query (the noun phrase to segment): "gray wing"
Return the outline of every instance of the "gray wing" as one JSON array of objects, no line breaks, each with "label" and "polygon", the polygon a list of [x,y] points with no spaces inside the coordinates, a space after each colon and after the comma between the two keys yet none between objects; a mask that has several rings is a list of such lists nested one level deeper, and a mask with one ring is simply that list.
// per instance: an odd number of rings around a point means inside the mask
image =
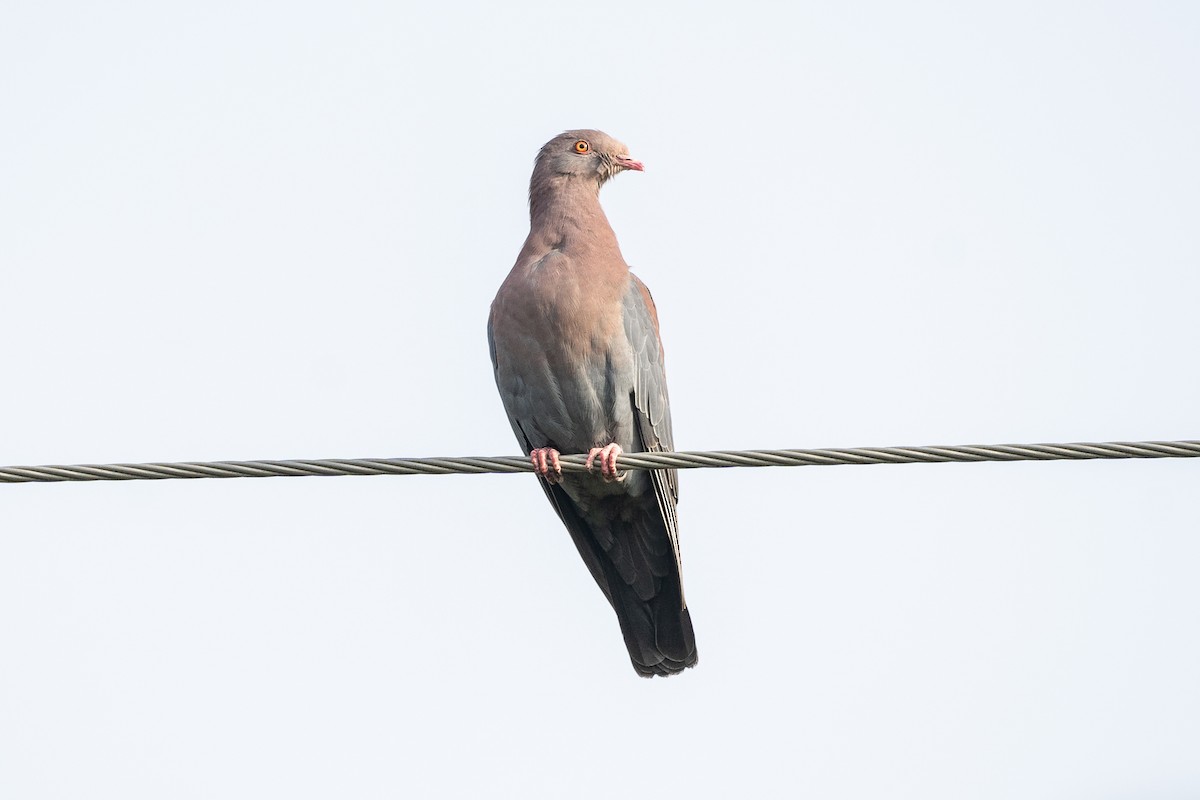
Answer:
[{"label": "gray wing", "polygon": [[[657,312],[650,292],[641,280],[631,273],[630,286],[624,301],[624,324],[626,335],[633,351],[635,376],[632,398],[637,429],[645,452],[674,451],[674,445],[662,346],[658,330]],[[676,506],[678,499],[678,482],[677,469],[652,470],[651,477],[659,509],[671,541],[680,583],[680,596],[683,601],[682,575]]]}]

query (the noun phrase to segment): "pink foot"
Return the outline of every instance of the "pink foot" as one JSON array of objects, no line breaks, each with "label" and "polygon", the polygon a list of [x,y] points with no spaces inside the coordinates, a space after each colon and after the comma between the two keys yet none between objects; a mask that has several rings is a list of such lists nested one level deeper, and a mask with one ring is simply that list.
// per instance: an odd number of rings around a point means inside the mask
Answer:
[{"label": "pink foot", "polygon": [[617,443],[612,443],[602,447],[595,447],[590,450],[585,466],[590,470],[595,459],[600,458],[602,479],[606,482],[620,480],[622,476],[618,476],[617,458],[624,451]]},{"label": "pink foot", "polygon": [[530,453],[530,459],[536,473],[549,483],[556,484],[562,482],[562,472],[559,460],[560,453],[551,447],[535,448]]}]

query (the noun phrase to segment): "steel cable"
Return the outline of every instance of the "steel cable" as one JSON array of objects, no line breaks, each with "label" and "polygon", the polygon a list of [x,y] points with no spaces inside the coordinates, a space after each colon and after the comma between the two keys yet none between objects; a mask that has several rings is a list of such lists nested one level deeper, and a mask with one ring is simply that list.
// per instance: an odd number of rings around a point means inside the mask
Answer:
[{"label": "steel cable", "polygon": [[[623,453],[619,460],[620,468],[640,470],[669,468],[678,469],[964,462],[1054,460],[1072,460],[1200,457],[1200,440],[906,447]],[[284,460],[18,466],[0,467],[0,482],[7,483],[266,477],[480,474],[533,472],[532,465],[527,457],[478,457]],[[586,472],[584,455],[563,455],[560,460],[565,472]]]}]

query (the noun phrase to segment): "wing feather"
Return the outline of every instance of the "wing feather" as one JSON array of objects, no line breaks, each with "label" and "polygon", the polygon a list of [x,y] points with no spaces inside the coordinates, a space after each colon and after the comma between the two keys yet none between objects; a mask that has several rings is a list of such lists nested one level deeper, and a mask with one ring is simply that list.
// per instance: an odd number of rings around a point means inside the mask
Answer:
[{"label": "wing feather", "polygon": [[[624,323],[626,335],[633,351],[635,376],[632,397],[636,425],[645,452],[673,451],[674,445],[662,345],[659,335],[657,313],[652,296],[643,282],[631,273],[630,286],[624,301]],[[676,505],[678,501],[678,478],[676,469],[651,470],[651,478],[659,510],[668,533],[673,551],[681,601],[686,608],[681,579],[682,571]]]}]

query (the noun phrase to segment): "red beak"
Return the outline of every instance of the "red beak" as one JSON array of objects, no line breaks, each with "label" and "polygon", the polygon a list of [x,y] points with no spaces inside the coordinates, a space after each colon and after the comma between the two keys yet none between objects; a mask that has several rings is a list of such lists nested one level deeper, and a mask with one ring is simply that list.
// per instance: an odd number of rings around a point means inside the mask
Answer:
[{"label": "red beak", "polygon": [[644,166],[642,162],[625,157],[620,157],[615,160],[617,165],[623,169],[627,170],[644,171]]}]

